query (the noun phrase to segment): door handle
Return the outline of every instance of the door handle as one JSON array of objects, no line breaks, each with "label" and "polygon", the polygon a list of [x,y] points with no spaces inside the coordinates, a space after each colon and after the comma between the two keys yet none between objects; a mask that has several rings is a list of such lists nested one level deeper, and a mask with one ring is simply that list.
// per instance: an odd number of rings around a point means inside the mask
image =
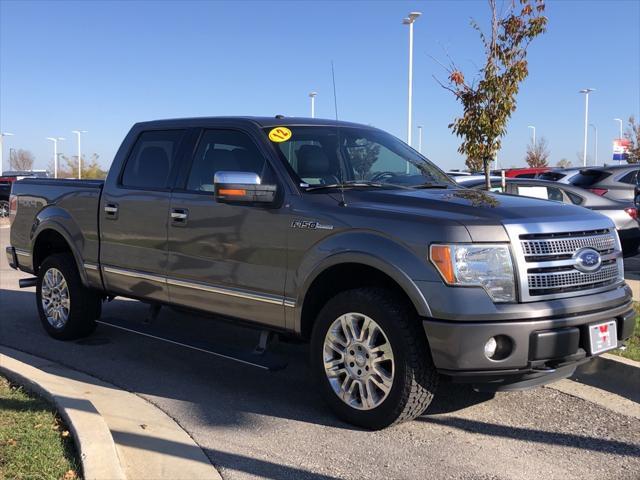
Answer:
[{"label": "door handle", "polygon": [[117,218],[118,210],[118,204],[109,203],[104,206],[104,211],[108,218],[112,218],[113,219]]},{"label": "door handle", "polygon": [[188,218],[188,210],[184,209],[172,209],[170,215],[171,219],[174,224],[184,225],[186,222]]}]

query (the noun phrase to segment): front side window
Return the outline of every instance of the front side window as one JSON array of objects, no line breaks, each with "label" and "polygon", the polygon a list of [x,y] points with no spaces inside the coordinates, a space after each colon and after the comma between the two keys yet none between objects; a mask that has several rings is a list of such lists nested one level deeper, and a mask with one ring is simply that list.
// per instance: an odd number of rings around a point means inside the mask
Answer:
[{"label": "front side window", "polygon": [[[344,184],[372,183],[393,186],[415,187],[434,183],[453,186],[456,184],[447,175],[425,158],[392,135],[374,129],[342,127],[287,126],[291,131],[291,137],[286,141],[274,143],[276,150],[284,161],[289,165],[303,188]],[[271,127],[264,131],[268,135]]]},{"label": "front side window", "polygon": [[184,134],[184,130],[169,130],[167,131],[151,131],[143,132],[138,138],[127,160],[121,181],[122,185],[126,187],[154,189],[164,189],[168,187],[169,177],[180,141]]},{"label": "front side window", "polygon": [[187,190],[213,192],[215,174],[220,171],[246,172],[255,173],[264,180],[266,165],[265,159],[249,136],[242,132],[230,130],[208,130],[203,135],[198,145],[187,183]]}]

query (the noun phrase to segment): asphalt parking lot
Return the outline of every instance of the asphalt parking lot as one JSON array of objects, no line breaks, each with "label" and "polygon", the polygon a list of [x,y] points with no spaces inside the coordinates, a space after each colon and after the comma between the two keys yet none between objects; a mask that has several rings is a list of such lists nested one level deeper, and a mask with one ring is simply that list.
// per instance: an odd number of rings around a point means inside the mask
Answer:
[{"label": "asphalt parking lot", "polygon": [[[549,388],[495,395],[479,394],[466,387],[443,384],[437,399],[420,419],[379,432],[362,431],[335,419],[316,394],[308,371],[305,345],[279,344],[274,349],[288,359],[288,368],[271,373],[100,325],[93,337],[63,344],[46,336],[37,319],[33,289],[17,290],[19,274],[9,269],[3,254],[0,264],[0,343],[65,364],[139,394],[169,414],[194,438],[225,479],[269,478],[274,479],[334,478],[557,479],[637,479],[640,471],[640,421],[614,413],[590,403]],[[157,323],[165,327],[188,331],[215,342],[229,342],[251,348],[257,336],[247,336],[244,329],[163,308]],[[118,299],[104,306],[103,318],[125,318],[141,321],[147,312],[145,306],[137,302]],[[0,227],[0,244],[3,253],[8,240],[8,229]]]}]

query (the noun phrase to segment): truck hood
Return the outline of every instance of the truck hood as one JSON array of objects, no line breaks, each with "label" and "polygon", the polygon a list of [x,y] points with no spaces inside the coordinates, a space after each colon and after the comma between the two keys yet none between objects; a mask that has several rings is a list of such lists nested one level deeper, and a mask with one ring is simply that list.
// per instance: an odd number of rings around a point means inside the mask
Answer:
[{"label": "truck hood", "polygon": [[345,192],[345,199],[350,207],[376,210],[429,217],[444,218],[457,222],[467,227],[478,226],[490,226],[514,224],[595,222],[594,228],[614,226],[612,222],[603,215],[581,207],[550,201],[505,194],[498,194],[471,189],[459,188],[447,189],[421,189],[349,190]]}]

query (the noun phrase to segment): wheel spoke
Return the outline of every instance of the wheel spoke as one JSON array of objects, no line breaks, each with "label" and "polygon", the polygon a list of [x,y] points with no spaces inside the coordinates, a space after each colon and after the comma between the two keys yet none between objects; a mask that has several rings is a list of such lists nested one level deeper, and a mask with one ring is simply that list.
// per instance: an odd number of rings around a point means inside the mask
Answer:
[{"label": "wheel spoke", "polygon": [[325,334],[323,356],[323,363],[326,375],[330,385],[338,397],[353,408],[360,410],[371,410],[377,408],[388,397],[394,382],[394,357],[391,345],[385,333],[373,319],[361,313],[351,312],[336,318]]}]

